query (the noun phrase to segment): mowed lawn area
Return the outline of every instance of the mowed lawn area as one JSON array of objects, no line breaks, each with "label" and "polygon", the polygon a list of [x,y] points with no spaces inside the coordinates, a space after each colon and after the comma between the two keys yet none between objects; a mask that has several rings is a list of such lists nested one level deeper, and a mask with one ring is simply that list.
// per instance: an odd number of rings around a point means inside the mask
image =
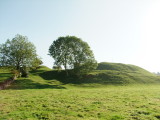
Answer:
[{"label": "mowed lawn area", "polygon": [[124,120],[160,120],[160,85],[142,85],[120,86],[104,86],[94,87],[94,85],[89,87],[77,87],[70,85],[64,85],[60,88],[27,89],[16,89],[0,90],[0,120],[21,120],[19,119],[26,120]]}]

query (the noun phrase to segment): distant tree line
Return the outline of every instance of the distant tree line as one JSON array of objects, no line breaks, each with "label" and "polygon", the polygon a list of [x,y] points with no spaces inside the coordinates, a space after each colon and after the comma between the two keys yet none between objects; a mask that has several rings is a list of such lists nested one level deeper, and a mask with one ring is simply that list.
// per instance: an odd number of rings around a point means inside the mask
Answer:
[{"label": "distant tree line", "polygon": [[[57,40],[53,41],[53,42],[49,48],[49,54],[54,60],[54,64],[53,68],[58,70],[62,70],[62,66],[66,72],[67,76],[69,74],[68,71],[71,70],[73,74],[79,75],[83,74],[92,70],[96,69],[97,65],[97,61],[95,60],[94,55],[87,42],[82,41],[81,39],[74,36],[68,36],[64,37],[59,37]],[[36,48],[33,43],[29,42],[27,37],[18,34],[11,40],[7,40],[4,44],[0,44],[0,66],[4,66],[13,68],[13,70],[17,72],[14,72],[20,76],[27,77],[28,75],[28,70],[31,69],[36,69],[43,63],[39,56],[38,56],[36,52]]]},{"label": "distant tree line", "polygon": [[159,76],[160,76],[160,72],[153,72],[153,74],[155,74]]}]

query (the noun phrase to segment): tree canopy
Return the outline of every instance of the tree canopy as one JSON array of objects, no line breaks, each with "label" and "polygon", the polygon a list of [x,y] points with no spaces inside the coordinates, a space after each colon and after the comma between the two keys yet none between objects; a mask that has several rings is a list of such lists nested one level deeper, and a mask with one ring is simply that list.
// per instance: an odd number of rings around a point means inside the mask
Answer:
[{"label": "tree canopy", "polygon": [[95,59],[92,51],[87,43],[87,42],[82,41],[81,39],[74,36],[67,36],[65,37],[60,37],[52,43],[49,49],[49,55],[53,57],[55,61],[54,64],[58,66],[64,66],[65,70],[70,69],[74,69],[74,70],[79,72],[82,71],[89,71],[96,68],[97,67],[97,63]]},{"label": "tree canopy", "polygon": [[41,61],[38,57],[36,53],[36,49],[34,45],[30,42],[29,42],[27,37],[18,34],[11,40],[8,39],[5,43],[0,45],[0,65],[3,66],[9,66],[15,68],[17,70],[23,69],[23,70],[29,67],[36,66],[42,63],[39,61]]}]

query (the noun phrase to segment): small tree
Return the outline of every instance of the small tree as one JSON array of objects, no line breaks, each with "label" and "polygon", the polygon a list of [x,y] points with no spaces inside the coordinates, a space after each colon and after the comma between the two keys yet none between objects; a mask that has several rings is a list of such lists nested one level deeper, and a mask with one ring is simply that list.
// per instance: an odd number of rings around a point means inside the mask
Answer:
[{"label": "small tree", "polygon": [[35,57],[35,58],[32,63],[32,69],[35,70],[33,69],[38,69],[38,68],[42,63],[43,65],[43,63],[40,57]]},{"label": "small tree", "polygon": [[67,69],[73,69],[75,73],[80,73],[85,71],[86,72],[90,71],[96,68],[97,67],[97,63],[94,57],[93,53],[90,49],[89,45],[85,42],[81,40],[81,39],[74,36],[67,36],[65,37],[60,37],[55,41],[53,41],[53,42],[49,49],[49,55],[53,57],[55,61],[55,63],[54,64],[58,66],[64,66],[66,73],[67,71]]},{"label": "small tree", "polygon": [[5,43],[0,45],[0,65],[3,66],[8,66],[12,67],[17,70],[21,72],[22,74],[22,76],[27,76],[27,72],[26,70],[34,65],[35,61],[37,58],[36,49],[34,45],[30,42],[29,42],[27,37],[18,34],[11,40],[8,39]]}]

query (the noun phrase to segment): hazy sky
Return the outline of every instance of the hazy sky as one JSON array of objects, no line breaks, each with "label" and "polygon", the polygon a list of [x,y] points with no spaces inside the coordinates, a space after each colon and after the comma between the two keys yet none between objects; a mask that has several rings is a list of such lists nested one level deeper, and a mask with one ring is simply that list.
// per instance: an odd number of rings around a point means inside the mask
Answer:
[{"label": "hazy sky", "polygon": [[104,62],[102,61],[111,62],[131,64],[137,65],[146,69],[152,72],[160,71],[160,4],[160,0],[0,0],[0,44],[5,42],[8,38],[11,39],[17,34],[20,34],[28,37],[29,41],[31,41],[36,46],[38,55],[41,56],[44,63],[47,67],[52,67],[54,60],[48,55],[48,49],[52,42],[60,36],[73,35],[78,37],[87,42],[90,46],[94,53],[95,57],[98,62]]}]

